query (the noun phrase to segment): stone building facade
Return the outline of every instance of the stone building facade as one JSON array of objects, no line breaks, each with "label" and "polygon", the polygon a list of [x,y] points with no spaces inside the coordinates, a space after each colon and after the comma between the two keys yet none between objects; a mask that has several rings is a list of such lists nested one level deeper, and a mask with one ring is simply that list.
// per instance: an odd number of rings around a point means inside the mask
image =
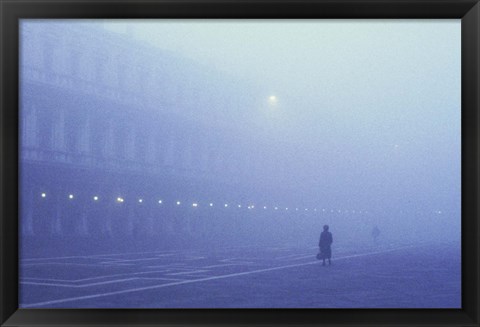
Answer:
[{"label": "stone building facade", "polygon": [[[122,35],[86,25],[61,23],[25,24],[21,31],[21,115],[20,119],[21,165],[21,233],[26,236],[123,236],[194,235],[227,229],[226,225],[214,217],[232,215],[227,226],[237,235],[239,226],[234,223],[236,218],[245,214],[230,214],[226,210],[243,205],[246,211],[254,209],[253,202],[267,196],[264,191],[252,187],[251,183],[261,171],[274,163],[260,165],[250,158],[259,154],[267,143],[256,138],[254,127],[247,126],[249,111],[255,110],[261,91],[228,75]],[[245,138],[245,131],[252,128],[249,138]],[[252,140],[258,146],[251,149]]]}]

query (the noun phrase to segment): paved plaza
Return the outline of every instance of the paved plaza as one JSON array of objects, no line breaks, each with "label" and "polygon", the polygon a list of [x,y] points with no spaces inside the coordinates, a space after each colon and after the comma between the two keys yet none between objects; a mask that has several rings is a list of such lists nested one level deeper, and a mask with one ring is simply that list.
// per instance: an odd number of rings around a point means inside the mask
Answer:
[{"label": "paved plaza", "polygon": [[21,260],[20,307],[25,308],[456,308],[460,307],[460,284],[461,278],[459,249],[445,244],[433,245],[389,244],[365,249],[335,248],[331,266],[323,267],[315,257],[317,248],[281,247],[246,247],[90,255],[49,258],[30,258]]}]

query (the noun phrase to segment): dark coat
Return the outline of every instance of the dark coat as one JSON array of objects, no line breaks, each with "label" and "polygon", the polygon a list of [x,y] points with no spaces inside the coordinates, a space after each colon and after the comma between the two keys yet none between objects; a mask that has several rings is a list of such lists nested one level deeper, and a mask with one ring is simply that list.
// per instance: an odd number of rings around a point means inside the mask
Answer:
[{"label": "dark coat", "polygon": [[323,258],[331,258],[331,245],[333,241],[332,233],[331,233],[327,231],[323,231],[320,236],[319,244],[320,250],[321,253]]}]

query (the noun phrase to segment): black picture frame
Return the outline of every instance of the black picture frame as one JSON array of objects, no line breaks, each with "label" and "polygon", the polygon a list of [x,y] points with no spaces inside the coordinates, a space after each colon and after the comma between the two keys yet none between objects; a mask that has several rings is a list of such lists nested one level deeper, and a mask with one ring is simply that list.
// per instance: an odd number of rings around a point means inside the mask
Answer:
[{"label": "black picture frame", "polygon": [[[480,238],[478,209],[480,116],[479,112],[480,6],[477,0],[248,0],[197,0],[97,1],[93,0],[75,1],[42,0],[34,1],[0,0],[1,26],[1,49],[0,172],[0,253],[1,257],[0,280],[0,326],[79,325],[91,326],[108,325],[290,325],[354,326],[359,325],[408,326],[434,325],[463,326],[480,326],[479,311],[479,242]],[[359,18],[425,18],[430,19],[453,18],[461,19],[462,83],[461,97],[462,111],[461,123],[462,173],[462,309],[307,309],[276,310],[272,309],[219,309],[210,310],[168,309],[151,310],[137,309],[126,310],[96,309],[67,310],[63,309],[18,309],[18,122],[19,18],[273,18]]]}]

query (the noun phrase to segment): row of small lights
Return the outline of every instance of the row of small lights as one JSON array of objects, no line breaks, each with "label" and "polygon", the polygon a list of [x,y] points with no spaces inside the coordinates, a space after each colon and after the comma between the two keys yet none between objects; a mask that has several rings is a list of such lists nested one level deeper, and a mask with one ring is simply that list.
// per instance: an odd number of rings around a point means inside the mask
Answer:
[{"label": "row of small lights", "polygon": [[[326,212],[330,211],[331,213],[336,212],[341,213],[341,210],[332,210],[334,209],[328,210],[323,208],[321,211]],[[124,203],[124,198],[120,197],[116,197],[116,202],[120,203]],[[287,211],[290,209],[288,207],[282,208],[275,206],[273,210],[281,210],[283,209]],[[359,211],[351,210],[351,213],[368,213],[368,211]],[[74,200],[74,195],[69,193],[68,197],[70,200]],[[256,208],[253,204],[246,207],[250,210]],[[93,201],[99,201],[99,196],[93,196]],[[198,207],[199,205],[197,202],[192,203],[192,207]],[[46,198],[46,193],[41,193],[41,198]],[[139,197],[138,203],[142,203],[145,201]],[[179,206],[182,204],[181,201],[176,201],[176,205]],[[230,207],[229,204],[224,203],[226,204],[222,205],[226,208]],[[163,200],[158,200],[158,204],[163,204]],[[213,207],[214,205],[213,203],[209,203],[208,207]],[[268,209],[267,205],[262,207],[264,210]],[[318,212],[317,208],[310,210],[316,212]],[[237,207],[242,209],[242,205],[238,204]],[[305,208],[304,211],[309,211],[309,208]],[[295,208],[295,211],[299,211],[299,208]],[[347,213],[350,211],[346,210],[343,212]]]}]

